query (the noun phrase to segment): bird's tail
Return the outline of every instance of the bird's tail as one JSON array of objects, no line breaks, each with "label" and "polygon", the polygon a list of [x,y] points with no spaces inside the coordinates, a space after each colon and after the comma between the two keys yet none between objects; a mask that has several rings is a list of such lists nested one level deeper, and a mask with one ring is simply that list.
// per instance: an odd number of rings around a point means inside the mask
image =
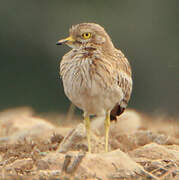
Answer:
[{"label": "bird's tail", "polygon": [[110,114],[110,120],[113,121],[117,121],[117,116],[121,115],[124,111],[125,109],[126,108],[119,106],[121,105],[116,105],[112,110]]}]

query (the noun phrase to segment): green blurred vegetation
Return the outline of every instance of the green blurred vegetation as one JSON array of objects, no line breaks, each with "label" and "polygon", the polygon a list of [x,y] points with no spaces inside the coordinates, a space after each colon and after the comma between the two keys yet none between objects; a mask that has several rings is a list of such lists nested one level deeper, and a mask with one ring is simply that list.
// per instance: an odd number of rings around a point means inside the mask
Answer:
[{"label": "green blurred vegetation", "polygon": [[102,25],[110,35],[116,47],[120,48],[128,58],[131,63],[133,70],[134,85],[132,97],[129,106],[137,109],[141,111],[152,112],[163,112],[174,114],[179,114],[179,14],[179,1],[175,0],[170,1],[168,0],[138,0],[132,1],[128,0],[92,1],[76,0],[78,1],[68,0],[64,1],[56,0],[51,1],[47,0],[33,0],[29,1],[19,0],[2,0],[0,8],[0,50],[1,54],[0,65],[0,110],[12,107],[28,105],[33,107],[37,112],[66,112],[69,105],[69,100],[64,95],[61,81],[58,74],[58,69],[60,58],[70,49],[67,47],[57,47],[55,44],[57,40],[67,36],[69,27],[73,24],[84,22],[95,22]]}]

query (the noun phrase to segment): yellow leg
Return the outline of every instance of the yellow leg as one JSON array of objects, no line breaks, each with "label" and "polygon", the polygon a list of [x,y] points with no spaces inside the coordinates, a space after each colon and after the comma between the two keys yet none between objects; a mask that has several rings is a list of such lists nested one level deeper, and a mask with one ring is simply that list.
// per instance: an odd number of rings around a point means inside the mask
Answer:
[{"label": "yellow leg", "polygon": [[105,151],[108,152],[108,143],[109,135],[110,121],[110,112],[109,110],[106,114],[105,123]]},{"label": "yellow leg", "polygon": [[88,114],[86,113],[84,113],[84,121],[86,129],[86,133],[88,144],[88,152],[91,153],[91,148],[90,135],[90,119]]}]

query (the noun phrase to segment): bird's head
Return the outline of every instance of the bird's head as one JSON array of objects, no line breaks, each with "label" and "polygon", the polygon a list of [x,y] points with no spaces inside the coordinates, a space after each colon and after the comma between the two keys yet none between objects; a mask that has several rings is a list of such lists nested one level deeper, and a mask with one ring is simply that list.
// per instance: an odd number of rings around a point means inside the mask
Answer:
[{"label": "bird's head", "polygon": [[75,25],[74,25],[70,28],[69,33],[70,36],[64,39],[57,41],[56,45],[66,44],[72,48],[78,49],[79,48],[82,46],[84,47],[88,46],[88,47],[96,45],[95,46],[105,47],[110,46],[114,47],[113,46],[113,45],[110,38],[104,29],[104,28],[97,24],[93,23],[83,23]]}]

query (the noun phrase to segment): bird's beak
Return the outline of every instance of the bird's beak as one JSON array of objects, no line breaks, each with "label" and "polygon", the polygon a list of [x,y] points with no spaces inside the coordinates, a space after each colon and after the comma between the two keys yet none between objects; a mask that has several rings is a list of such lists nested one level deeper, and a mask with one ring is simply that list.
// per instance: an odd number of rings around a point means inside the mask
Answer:
[{"label": "bird's beak", "polygon": [[64,43],[72,43],[76,40],[72,39],[74,38],[70,36],[66,38],[58,41],[57,40],[56,45],[62,45]]}]

